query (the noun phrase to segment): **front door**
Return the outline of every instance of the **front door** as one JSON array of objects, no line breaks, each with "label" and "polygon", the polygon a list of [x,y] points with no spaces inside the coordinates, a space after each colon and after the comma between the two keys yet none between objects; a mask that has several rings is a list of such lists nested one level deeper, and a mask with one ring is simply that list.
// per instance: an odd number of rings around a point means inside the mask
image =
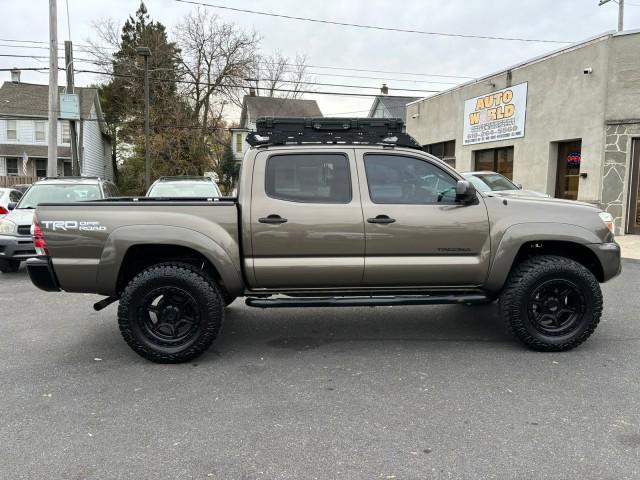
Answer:
[{"label": "front door", "polygon": [[360,154],[358,159],[365,224],[366,242],[364,286],[472,286],[481,284],[487,276],[490,248],[488,215],[481,195],[475,204],[465,206],[455,201],[457,179],[443,167],[425,157],[384,152]]},{"label": "front door", "polygon": [[627,224],[627,233],[640,234],[640,139],[633,139],[632,148],[632,158],[630,175],[629,180],[629,200]]},{"label": "front door", "polygon": [[361,285],[364,266],[364,226],[353,149],[323,151],[319,149],[309,149],[309,153],[289,153],[285,150],[260,152],[256,157],[253,172],[251,211],[251,252],[255,282],[254,288],[269,288],[348,287]]},{"label": "front door", "polygon": [[581,139],[576,141],[558,142],[558,148],[556,190],[556,198],[577,200],[578,196],[581,155]]}]

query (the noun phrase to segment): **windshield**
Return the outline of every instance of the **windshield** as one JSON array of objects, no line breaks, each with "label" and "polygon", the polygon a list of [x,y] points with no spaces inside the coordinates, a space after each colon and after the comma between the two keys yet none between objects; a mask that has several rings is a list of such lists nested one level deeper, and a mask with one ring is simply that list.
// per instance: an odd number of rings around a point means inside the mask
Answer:
[{"label": "windshield", "polygon": [[102,198],[99,186],[94,184],[42,184],[38,185],[34,185],[25,193],[17,207],[19,209],[28,209],[35,208],[41,203],[66,203],[84,201],[97,200]]},{"label": "windshield", "polygon": [[484,192],[493,191],[518,190],[518,187],[502,175],[495,173],[488,173],[486,174],[466,174],[465,177],[471,181],[477,189]]},{"label": "windshield", "polygon": [[149,197],[217,197],[221,196],[220,192],[214,183],[206,181],[181,181],[177,182],[160,182],[151,187],[147,195]]}]

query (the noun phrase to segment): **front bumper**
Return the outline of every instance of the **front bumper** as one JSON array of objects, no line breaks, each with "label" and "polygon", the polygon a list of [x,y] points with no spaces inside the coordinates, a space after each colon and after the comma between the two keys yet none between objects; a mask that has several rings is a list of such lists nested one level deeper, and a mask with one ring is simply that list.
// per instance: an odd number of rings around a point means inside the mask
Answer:
[{"label": "front bumper", "polygon": [[596,256],[598,259],[602,268],[603,273],[603,277],[602,281],[605,282],[613,278],[621,273],[621,250],[619,245],[615,242],[608,243],[594,244],[587,245]]},{"label": "front bumper", "polygon": [[26,236],[0,235],[0,259],[15,260],[26,260],[35,257],[36,253],[32,237],[30,236]]},{"label": "front bumper", "polygon": [[34,285],[40,289],[49,292],[56,292],[61,291],[50,261],[48,258],[32,258],[27,261],[27,269],[31,280]]}]

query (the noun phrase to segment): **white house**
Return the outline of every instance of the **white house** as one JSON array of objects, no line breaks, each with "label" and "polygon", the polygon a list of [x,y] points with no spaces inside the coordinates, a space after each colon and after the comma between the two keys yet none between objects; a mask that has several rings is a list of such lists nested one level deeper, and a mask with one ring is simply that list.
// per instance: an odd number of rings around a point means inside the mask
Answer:
[{"label": "white house", "polygon": [[241,162],[246,151],[249,147],[245,140],[247,133],[255,130],[257,117],[321,117],[323,116],[315,100],[292,99],[246,95],[243,99],[243,104],[239,128],[230,128],[232,136],[231,147],[236,161]]},{"label": "white house", "polygon": [[[17,81],[4,82],[0,90],[0,183],[9,184],[15,183],[9,177],[23,176],[40,178],[46,176],[48,149],[48,85],[21,83],[18,74],[13,78]],[[80,109],[81,119],[77,123],[79,161],[81,174],[87,176],[97,176],[113,180],[113,167],[111,157],[111,144],[103,119],[97,90],[90,88],[75,88],[80,98]],[[69,122],[60,120],[58,124],[58,175],[71,175],[71,151]]]}]

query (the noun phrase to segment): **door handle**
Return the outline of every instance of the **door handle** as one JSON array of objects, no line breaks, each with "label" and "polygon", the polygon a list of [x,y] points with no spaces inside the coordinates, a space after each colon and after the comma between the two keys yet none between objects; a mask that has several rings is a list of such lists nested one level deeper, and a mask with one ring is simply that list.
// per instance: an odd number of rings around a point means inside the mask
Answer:
[{"label": "door handle", "polygon": [[394,223],[396,220],[386,215],[379,215],[374,218],[368,218],[367,221],[368,223],[381,224],[387,224]]},{"label": "door handle", "polygon": [[286,223],[288,220],[285,218],[283,218],[276,214],[272,214],[265,217],[263,217],[258,219],[259,223],[272,224],[279,224]]}]

